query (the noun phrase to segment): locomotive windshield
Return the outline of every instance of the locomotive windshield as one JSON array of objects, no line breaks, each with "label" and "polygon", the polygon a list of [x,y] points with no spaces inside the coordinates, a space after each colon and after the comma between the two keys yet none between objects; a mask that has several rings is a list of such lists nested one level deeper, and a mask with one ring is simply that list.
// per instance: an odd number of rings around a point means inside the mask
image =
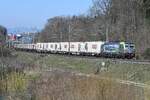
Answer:
[{"label": "locomotive windshield", "polygon": [[134,53],[135,53],[135,45],[132,43],[125,43],[125,53],[131,53],[129,54]]},{"label": "locomotive windshield", "polygon": [[135,45],[131,43],[126,43],[125,46],[125,48],[134,49],[135,49]]}]

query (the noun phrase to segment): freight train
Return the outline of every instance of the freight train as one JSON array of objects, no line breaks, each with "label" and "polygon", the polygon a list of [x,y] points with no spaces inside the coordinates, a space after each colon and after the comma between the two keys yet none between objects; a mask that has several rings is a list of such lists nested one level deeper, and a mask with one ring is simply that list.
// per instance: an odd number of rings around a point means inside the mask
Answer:
[{"label": "freight train", "polygon": [[130,58],[130,59],[135,57],[135,45],[133,43],[125,42],[108,42],[98,41],[94,41],[92,42],[58,42],[44,43],[26,44],[15,44],[14,47],[17,51],[18,50],[35,51],[39,53],[46,53],[63,54],[82,55],[95,56],[117,58]]}]

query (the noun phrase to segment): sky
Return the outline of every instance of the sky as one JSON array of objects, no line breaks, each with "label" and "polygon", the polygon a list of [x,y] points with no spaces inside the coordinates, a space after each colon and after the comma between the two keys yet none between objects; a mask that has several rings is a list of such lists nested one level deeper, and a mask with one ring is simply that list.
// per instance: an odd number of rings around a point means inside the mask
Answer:
[{"label": "sky", "polygon": [[0,25],[2,25],[8,28],[21,27],[32,27],[43,28],[47,21],[47,19],[57,16],[61,16],[76,15],[83,14],[87,12],[91,4],[92,0],[1,0],[0,9]]}]

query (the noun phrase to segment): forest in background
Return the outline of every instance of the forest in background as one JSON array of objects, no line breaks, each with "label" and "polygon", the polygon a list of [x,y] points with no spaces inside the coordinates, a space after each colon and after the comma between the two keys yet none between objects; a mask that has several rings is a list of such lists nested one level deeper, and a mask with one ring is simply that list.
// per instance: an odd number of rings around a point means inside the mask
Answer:
[{"label": "forest in background", "polygon": [[150,27],[149,29],[150,23],[150,1],[148,0],[93,0],[93,3],[86,14],[75,16],[59,16],[52,18],[48,19],[48,20],[43,30],[37,35],[36,40],[36,41],[41,42],[54,42],[75,41],[95,41],[99,40],[120,41],[125,41],[132,42],[136,44],[137,52],[143,52],[148,48],[150,48]]},{"label": "forest in background", "polygon": [[5,42],[7,32],[7,29],[4,27],[0,25],[0,44],[6,43]]}]

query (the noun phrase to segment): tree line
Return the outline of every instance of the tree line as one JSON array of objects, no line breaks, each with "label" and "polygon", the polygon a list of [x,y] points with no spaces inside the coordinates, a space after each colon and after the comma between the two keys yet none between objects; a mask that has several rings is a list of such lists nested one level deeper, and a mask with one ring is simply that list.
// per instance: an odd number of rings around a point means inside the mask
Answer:
[{"label": "tree line", "polygon": [[150,33],[149,35],[150,29],[149,30],[150,20],[150,1],[148,0],[93,0],[93,2],[87,13],[83,15],[73,16],[59,16],[52,18],[48,19],[48,20],[44,28],[38,35],[36,39],[36,41],[45,42],[54,42],[75,41],[95,41],[100,40],[105,41],[103,40],[112,41],[126,41],[133,42],[137,45],[136,46],[138,52],[144,52],[145,49],[150,47]]},{"label": "tree line", "polygon": [[5,42],[6,38],[7,30],[6,28],[0,25],[0,44],[6,43]]}]

